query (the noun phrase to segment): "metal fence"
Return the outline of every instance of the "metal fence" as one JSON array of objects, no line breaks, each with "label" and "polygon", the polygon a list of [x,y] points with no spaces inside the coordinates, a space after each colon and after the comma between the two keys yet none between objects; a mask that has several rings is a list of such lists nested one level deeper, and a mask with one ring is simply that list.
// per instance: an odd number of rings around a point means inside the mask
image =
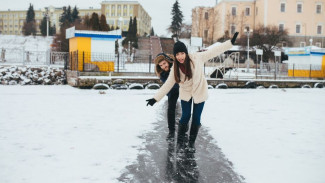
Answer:
[{"label": "metal fence", "polygon": [[[0,65],[40,65],[64,67],[66,69],[84,71],[101,71],[92,62],[103,62],[104,67],[114,67],[110,69],[116,72],[151,73],[155,73],[155,67],[152,55],[142,54],[136,54],[128,55],[124,53],[117,54],[99,53],[94,52],[90,53],[82,52],[64,52],[42,51],[34,51],[24,50],[24,48],[0,48]],[[250,68],[247,68],[247,64],[239,63],[239,54],[235,52],[228,56],[222,55],[208,61],[205,65],[204,72],[207,77],[212,77],[213,73],[220,72],[213,77],[228,79],[303,79],[318,78],[325,75],[325,66],[314,64],[298,64],[276,63],[268,63],[250,64]],[[112,64],[107,64],[107,61],[111,62]],[[85,62],[85,60],[89,60],[90,62]]]},{"label": "metal fence", "polygon": [[23,48],[1,48],[0,63],[2,65],[48,65],[46,66],[52,65],[61,66],[63,67],[65,62],[66,62],[69,57],[67,52],[54,52],[49,50],[47,51],[34,51],[26,50]]},{"label": "metal fence", "polygon": [[105,68],[109,69],[110,65],[109,61],[113,63],[114,72],[135,72],[150,73],[154,73],[154,66],[153,61],[151,55],[134,55],[120,54],[116,54],[89,52],[82,52],[74,51],[69,54],[69,61],[67,64],[67,68],[71,70],[85,71],[90,72],[97,72],[102,70],[100,69],[107,70]]}]

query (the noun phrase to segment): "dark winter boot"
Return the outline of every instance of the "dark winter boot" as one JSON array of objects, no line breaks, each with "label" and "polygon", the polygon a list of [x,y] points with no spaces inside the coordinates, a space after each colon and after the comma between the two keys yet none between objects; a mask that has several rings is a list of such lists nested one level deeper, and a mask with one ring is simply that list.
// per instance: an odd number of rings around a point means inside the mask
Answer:
[{"label": "dark winter boot", "polygon": [[179,123],[178,128],[177,143],[177,152],[184,152],[186,145],[186,143],[185,134],[188,129],[188,124],[185,124]]},{"label": "dark winter boot", "polygon": [[171,118],[169,116],[168,121],[168,126],[169,132],[166,139],[168,141],[174,141],[175,135],[175,117]]},{"label": "dark winter boot", "polygon": [[199,129],[201,126],[202,125],[197,125],[192,123],[190,131],[189,141],[188,150],[190,152],[194,152],[196,151],[195,146],[195,142]]},{"label": "dark winter boot", "polygon": [[175,129],[173,130],[169,129],[169,132],[166,138],[167,141],[169,142],[173,142],[175,138]]}]

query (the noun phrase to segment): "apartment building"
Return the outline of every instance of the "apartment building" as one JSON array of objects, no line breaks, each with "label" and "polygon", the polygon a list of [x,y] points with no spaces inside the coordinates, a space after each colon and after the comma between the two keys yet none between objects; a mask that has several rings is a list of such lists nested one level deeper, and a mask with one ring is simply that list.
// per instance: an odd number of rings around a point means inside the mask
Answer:
[{"label": "apartment building", "polygon": [[151,18],[139,2],[135,1],[111,0],[107,0],[109,1],[103,1],[101,4],[101,13],[105,15],[107,20],[107,24],[120,27],[123,31],[127,31],[129,26],[130,17],[136,17],[137,19],[137,33],[141,36],[146,34],[150,34],[151,26]]},{"label": "apartment building", "polygon": [[[84,18],[87,14],[90,17],[93,12],[97,13],[100,17],[103,13],[106,17],[106,19],[109,26],[120,27],[124,31],[128,31],[130,17],[137,17],[137,24],[138,34],[142,36],[142,35],[149,34],[151,29],[151,18],[141,5],[136,1],[120,1],[116,0],[114,1],[108,0],[110,1],[103,1],[101,4],[101,8],[95,9],[91,7],[88,9],[78,9],[80,18]],[[22,29],[27,13],[27,9],[25,10],[16,10],[0,11],[0,34],[7,35],[22,35]],[[44,16],[48,13],[51,26],[56,25],[57,32],[60,32],[59,19],[63,11],[63,7],[56,7],[50,6],[42,9],[34,10],[35,14],[36,25],[37,31],[37,35],[41,35],[39,28],[39,26]]]},{"label": "apartment building", "polygon": [[[221,37],[223,36],[225,31],[229,31],[230,35],[237,31],[244,35],[246,29],[254,29],[260,25],[267,26],[277,26],[281,30],[287,29],[293,47],[299,47],[313,45],[325,48],[325,0],[219,0],[214,7],[197,7],[192,10],[192,36],[202,37],[205,43],[210,44],[217,41]],[[287,45],[284,41],[283,46]]]},{"label": "apartment building", "polygon": [[[26,19],[27,14],[27,10],[9,10],[7,11],[0,11],[0,34],[5,35],[22,35],[22,28]],[[63,12],[63,7],[56,7],[50,6],[42,9],[34,10],[35,14],[36,27],[37,31],[36,35],[41,35],[40,31],[39,26],[43,18],[47,14],[48,14],[50,22],[51,22],[51,26],[56,25],[56,32],[59,32],[60,27],[59,24],[59,19],[61,15]],[[94,12],[100,14],[102,10],[98,9],[88,8],[90,9],[79,9],[79,16],[91,15]]]}]

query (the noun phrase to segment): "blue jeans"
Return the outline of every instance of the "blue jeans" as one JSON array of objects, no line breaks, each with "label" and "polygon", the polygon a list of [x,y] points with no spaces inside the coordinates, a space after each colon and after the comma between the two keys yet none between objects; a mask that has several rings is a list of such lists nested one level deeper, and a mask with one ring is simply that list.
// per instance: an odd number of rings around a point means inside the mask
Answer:
[{"label": "blue jeans", "polygon": [[[182,114],[180,121],[180,123],[184,124],[188,124],[189,121],[191,117],[192,99],[192,97],[188,102],[181,100]],[[201,124],[200,122],[201,118],[201,114],[203,110],[204,104],[206,102],[201,102],[203,103],[195,104],[194,104],[192,120],[192,124],[200,125]]]}]

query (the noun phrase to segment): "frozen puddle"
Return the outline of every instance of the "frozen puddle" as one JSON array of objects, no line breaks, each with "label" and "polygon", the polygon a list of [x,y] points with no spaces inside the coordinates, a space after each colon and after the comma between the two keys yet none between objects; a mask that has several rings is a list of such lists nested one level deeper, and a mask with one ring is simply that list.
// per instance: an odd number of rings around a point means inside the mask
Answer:
[{"label": "frozen puddle", "polygon": [[[136,162],[126,167],[124,173],[117,179],[122,182],[207,182],[230,183],[239,183],[244,182],[244,178],[236,173],[233,169],[232,164],[225,156],[204,127],[201,127],[196,143],[196,153],[188,153],[180,154],[176,153],[176,142],[167,142],[166,137],[168,132],[166,119],[166,113],[167,101],[162,106],[160,117],[155,124],[154,130],[141,136],[145,141],[143,147],[139,149],[139,153]],[[180,114],[178,113],[178,119]]]}]

